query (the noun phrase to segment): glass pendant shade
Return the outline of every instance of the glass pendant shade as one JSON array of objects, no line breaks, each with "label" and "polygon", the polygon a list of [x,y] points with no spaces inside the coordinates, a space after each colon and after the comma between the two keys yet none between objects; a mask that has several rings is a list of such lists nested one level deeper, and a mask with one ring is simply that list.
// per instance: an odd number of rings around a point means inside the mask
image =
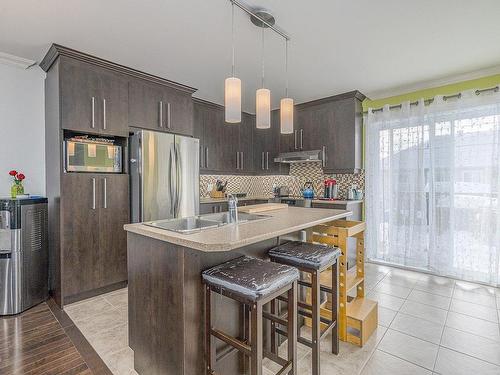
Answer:
[{"label": "glass pendant shade", "polygon": [[293,123],[294,107],[294,103],[293,99],[289,98],[282,98],[280,102],[280,122],[281,134],[289,134],[293,133]]},{"label": "glass pendant shade", "polygon": [[271,122],[271,117],[270,90],[263,88],[256,90],[256,127],[260,129],[266,129],[270,128]]},{"label": "glass pendant shade", "polygon": [[241,123],[241,80],[234,77],[230,77],[225,80],[225,121],[228,123]]}]

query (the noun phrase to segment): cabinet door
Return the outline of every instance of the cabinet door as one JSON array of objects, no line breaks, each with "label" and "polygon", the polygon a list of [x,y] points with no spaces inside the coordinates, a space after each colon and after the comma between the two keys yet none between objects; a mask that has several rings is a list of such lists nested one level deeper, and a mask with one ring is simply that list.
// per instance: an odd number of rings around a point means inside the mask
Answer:
[{"label": "cabinet door", "polygon": [[129,83],[129,126],[159,131],[167,131],[166,126],[166,115],[163,94],[163,89],[161,86],[135,80]]},{"label": "cabinet door", "polygon": [[239,158],[238,154],[239,150],[239,133],[241,124],[235,124],[224,122],[224,110],[220,109],[217,109],[220,117],[217,136],[217,154],[220,159],[219,171],[230,174],[235,174],[240,172],[239,165]]},{"label": "cabinet door", "polygon": [[99,208],[100,204],[99,183],[99,176],[94,174],[74,173],[62,174],[61,206],[62,218],[61,228],[62,234],[61,250],[62,274],[63,296],[70,296],[95,289],[101,286],[104,263],[99,247]]},{"label": "cabinet door", "polygon": [[253,135],[255,126],[255,116],[243,112],[242,117],[242,121],[239,125],[239,151],[241,152],[240,157],[240,173],[250,173],[254,171],[253,155],[254,149]]},{"label": "cabinet door", "polygon": [[168,88],[163,88],[163,100],[165,123],[166,131],[172,132],[178,134],[192,136],[193,134],[193,105],[191,96],[192,95]]},{"label": "cabinet door", "polygon": [[88,133],[99,133],[99,126],[98,122],[100,117],[99,109],[100,79],[101,78],[97,68],[91,65],[62,57],[60,67],[61,109],[61,124],[62,128],[76,131],[80,131]]},{"label": "cabinet door", "polygon": [[221,156],[218,151],[218,147],[221,141],[219,130],[221,128],[223,121],[223,115],[221,112],[206,106],[204,124],[204,138],[205,148],[204,152],[205,160],[205,170],[210,171],[218,171],[221,164]]},{"label": "cabinet door", "polygon": [[128,136],[129,131],[128,110],[128,81],[122,76],[107,71],[100,74],[99,95],[99,122],[98,120],[100,134],[116,136]]},{"label": "cabinet door", "polygon": [[326,162],[325,171],[343,173],[348,172],[352,173],[354,170],[362,168],[362,106],[360,101],[355,98],[350,98],[338,101],[333,104],[334,112],[332,124],[329,130],[329,141],[326,151]]},{"label": "cabinet door", "polygon": [[205,204],[200,204],[200,215],[214,213],[214,208],[213,210],[214,205],[210,203],[203,203]]},{"label": "cabinet door", "polygon": [[200,150],[199,151],[199,159],[200,171],[203,171],[205,168],[205,155],[204,151],[205,149],[204,126],[204,108],[200,105],[194,102],[193,109],[193,137],[200,140],[199,145]]},{"label": "cabinet door", "polygon": [[254,149],[253,153],[254,167],[254,171],[258,174],[265,174],[267,170],[266,160],[269,138],[270,140],[271,130],[269,129],[258,129],[254,128],[253,137]]},{"label": "cabinet door", "polygon": [[101,286],[109,285],[127,280],[127,240],[126,233],[123,226],[129,222],[129,176],[125,174],[99,175],[99,191],[100,195],[99,204],[99,251],[104,267],[103,273],[101,276]]}]

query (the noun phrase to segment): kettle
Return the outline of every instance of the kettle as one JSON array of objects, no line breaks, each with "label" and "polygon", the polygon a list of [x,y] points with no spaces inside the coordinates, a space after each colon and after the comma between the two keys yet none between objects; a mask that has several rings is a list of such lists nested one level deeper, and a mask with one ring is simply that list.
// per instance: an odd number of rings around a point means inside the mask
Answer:
[{"label": "kettle", "polygon": [[304,188],[302,190],[302,194],[305,200],[306,199],[313,199],[314,197],[314,190],[312,182],[307,182],[304,184]]}]

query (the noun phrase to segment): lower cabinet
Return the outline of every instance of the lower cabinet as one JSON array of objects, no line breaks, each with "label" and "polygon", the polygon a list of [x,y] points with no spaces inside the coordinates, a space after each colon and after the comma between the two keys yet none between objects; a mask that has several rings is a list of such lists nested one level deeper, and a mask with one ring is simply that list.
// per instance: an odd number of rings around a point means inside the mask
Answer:
[{"label": "lower cabinet", "polygon": [[62,176],[61,193],[61,275],[63,288],[62,293],[64,299],[69,303],[74,300],[80,295],[127,280],[127,252],[126,233],[122,226],[129,222],[129,186],[128,175],[122,174],[103,174],[67,173]]}]

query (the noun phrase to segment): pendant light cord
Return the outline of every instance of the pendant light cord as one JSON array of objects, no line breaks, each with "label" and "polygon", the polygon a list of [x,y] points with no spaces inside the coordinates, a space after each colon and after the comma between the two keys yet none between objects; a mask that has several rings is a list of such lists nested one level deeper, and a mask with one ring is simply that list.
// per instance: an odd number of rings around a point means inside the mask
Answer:
[{"label": "pendant light cord", "polygon": [[262,28],[262,83],[262,88],[264,88],[265,70],[265,45],[264,32],[264,28]]},{"label": "pendant light cord", "polygon": [[285,39],[285,97],[288,97],[288,87],[289,83],[288,78],[288,39]]},{"label": "pendant light cord", "polygon": [[235,75],[235,47],[234,28],[234,3],[232,3],[232,23],[231,28],[232,28],[231,32],[232,36],[232,77],[236,76]]}]

